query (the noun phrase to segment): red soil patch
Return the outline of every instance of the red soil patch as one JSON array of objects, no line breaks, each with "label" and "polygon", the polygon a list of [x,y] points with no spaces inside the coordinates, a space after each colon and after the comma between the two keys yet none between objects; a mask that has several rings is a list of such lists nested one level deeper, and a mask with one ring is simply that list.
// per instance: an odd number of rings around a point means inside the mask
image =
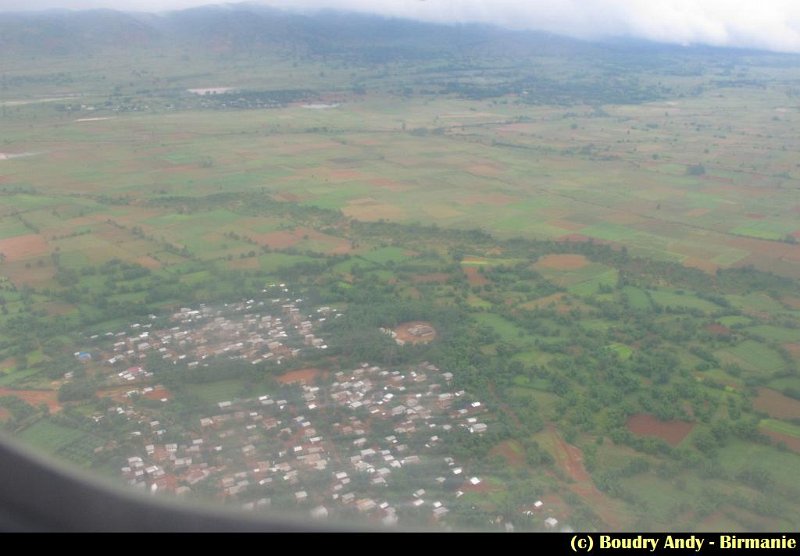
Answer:
[{"label": "red soil patch", "polygon": [[8,420],[11,416],[10,412],[7,409],[0,407],[0,422],[2,422]]},{"label": "red soil patch", "polygon": [[782,345],[795,359],[800,359],[800,343],[788,343]]},{"label": "red soil patch", "polygon": [[163,386],[157,386],[151,391],[144,394],[144,397],[148,399],[154,400],[171,399],[172,397],[171,393]]},{"label": "red soil patch", "polygon": [[479,194],[474,195],[470,195],[462,199],[459,203],[466,205],[482,205],[505,206],[520,200],[516,197],[498,193],[496,194],[487,194],[483,195]]},{"label": "red soil patch", "polygon": [[293,246],[303,241],[316,241],[322,243],[330,244],[330,248],[326,251],[331,254],[345,254],[351,251],[350,243],[345,239],[322,233],[310,228],[300,227],[293,230],[284,230],[260,234],[251,235],[252,239],[261,244],[266,245],[274,249],[282,249]]},{"label": "red soil patch", "polygon": [[6,262],[12,262],[18,260],[33,258],[48,253],[48,246],[47,242],[41,234],[27,234],[0,240],[0,253],[4,254]]},{"label": "red soil patch", "polygon": [[410,187],[393,180],[386,178],[375,178],[370,180],[369,179],[369,183],[378,187],[384,188],[394,192],[401,191],[407,191]]},{"label": "red soil patch", "polygon": [[633,224],[637,224],[642,222],[645,220],[637,214],[630,212],[623,212],[619,211],[608,215],[609,216],[604,217],[604,221],[612,223],[624,225]]},{"label": "red soil patch", "polygon": [[279,383],[284,384],[300,383],[308,385],[313,384],[315,380],[321,373],[320,369],[312,368],[307,368],[287,372],[275,378]]},{"label": "red soil patch", "polygon": [[719,510],[709,515],[700,521],[696,530],[703,531],[723,531],[731,528],[730,525],[730,519],[722,511]]},{"label": "red soil patch", "polygon": [[554,255],[547,255],[539,259],[535,264],[535,266],[557,270],[574,270],[582,268],[588,265],[589,263],[585,256],[573,254],[558,254]]},{"label": "red soil patch", "polygon": [[276,249],[281,249],[289,247],[300,241],[293,231],[287,231],[277,231],[264,234],[257,234],[252,236],[253,239],[259,243],[267,245],[271,248]]},{"label": "red soil patch", "polygon": [[796,400],[769,388],[759,388],[757,397],[754,401],[753,405],[756,410],[766,413],[771,417],[779,419],[783,419],[800,418],[800,400]]},{"label": "red soil patch", "polygon": [[479,272],[479,267],[473,266],[463,266],[462,268],[468,280],[468,283],[473,286],[482,286],[489,283],[489,281],[484,275]]},{"label": "red soil patch", "polygon": [[494,490],[498,490],[498,487],[490,485],[487,481],[483,480],[478,484],[474,485],[468,481],[467,481],[458,488],[465,492],[474,492],[483,493],[490,492]]},{"label": "red soil patch", "polygon": [[593,507],[602,508],[606,510],[601,514],[604,521],[612,530],[619,530],[622,526],[621,521],[612,508],[619,504],[597,489],[584,466],[582,451],[578,448],[564,441],[552,425],[548,425],[547,428],[553,438],[555,451],[554,455],[556,462],[575,482],[569,486],[570,490],[579,495]]},{"label": "red soil patch", "polygon": [[629,418],[627,422],[628,429],[633,433],[640,436],[646,436],[657,437],[662,439],[672,446],[676,446],[694,429],[694,424],[686,421],[660,421],[655,416],[648,414],[637,414]]},{"label": "red soil patch", "polygon": [[704,215],[711,211],[709,210],[711,209],[703,208],[697,208],[687,211],[686,215],[692,217],[699,217]]},{"label": "red soil patch", "polygon": [[706,330],[711,333],[720,336],[727,336],[731,334],[731,330],[727,327],[718,323],[714,323],[706,326]]},{"label": "red soil patch", "polygon": [[274,195],[275,199],[279,201],[296,202],[300,201],[300,197],[293,193],[289,192],[281,192]]},{"label": "red soil patch", "polygon": [[762,220],[766,218],[767,217],[763,214],[757,213],[747,213],[744,215],[748,218],[758,220]]},{"label": "red soil patch", "polygon": [[494,447],[489,451],[490,455],[499,455],[506,459],[507,463],[511,466],[518,467],[525,465],[525,459],[524,454],[520,446],[516,442],[509,440],[505,440]]},{"label": "red soil patch", "polygon": [[800,309],[800,298],[794,297],[783,297],[781,300],[783,303],[794,309]]},{"label": "red soil patch", "polygon": [[436,331],[431,323],[422,321],[412,321],[399,324],[394,330],[398,339],[408,343],[418,344],[419,343],[428,343],[434,340],[437,335]]},{"label": "red soil patch", "polygon": [[50,315],[64,315],[72,312],[75,310],[75,306],[71,304],[63,302],[53,301],[43,303],[42,308]]},{"label": "red soil patch", "polygon": [[249,258],[241,259],[235,259],[227,264],[232,269],[251,270],[257,269],[260,267],[259,260],[254,257]]},{"label": "red soil patch", "polygon": [[356,179],[364,176],[362,173],[356,170],[346,169],[332,169],[328,171],[329,176],[334,179]]},{"label": "red soil patch", "polygon": [[344,214],[352,218],[370,221],[374,221],[382,219],[391,220],[398,220],[404,218],[407,213],[403,208],[395,205],[379,202],[371,198],[360,198],[351,200],[342,210]]},{"label": "red soil patch", "polygon": [[751,263],[762,268],[775,260],[782,261],[800,262],[800,244],[792,244],[775,241],[761,240],[754,238],[750,238],[738,236],[726,238],[725,245],[746,251],[753,255],[737,263],[737,266]]},{"label": "red soil patch", "polygon": [[14,396],[21,399],[32,406],[36,407],[43,403],[47,405],[52,414],[61,410],[61,406],[58,402],[57,397],[57,392],[52,390],[17,390],[6,388],[0,388],[0,396]]},{"label": "red soil patch", "polygon": [[161,263],[154,258],[148,255],[144,255],[135,259],[136,263],[146,268],[151,269],[157,269],[161,268]]},{"label": "red soil patch", "polygon": [[800,453],[800,438],[764,428],[759,428],[759,431],[765,434],[777,442],[782,442],[790,449],[795,452]]},{"label": "red soil patch", "polygon": [[141,390],[141,384],[129,384],[131,385],[120,386],[102,389],[96,392],[96,396],[103,398],[110,398],[118,402],[128,402],[130,401],[126,394],[130,391],[135,390]]},{"label": "red soil patch", "polygon": [[697,257],[687,257],[683,262],[683,266],[697,268],[707,273],[712,274],[716,273],[719,267],[720,266],[708,260]]},{"label": "red soil patch", "polygon": [[591,477],[583,465],[583,460],[582,451],[575,446],[564,441],[556,431],[552,429],[552,435],[556,444],[556,460],[559,464],[574,481],[579,482],[591,482]]},{"label": "red soil patch", "polygon": [[411,281],[414,283],[444,283],[451,277],[448,273],[437,273],[419,274],[412,276]]}]

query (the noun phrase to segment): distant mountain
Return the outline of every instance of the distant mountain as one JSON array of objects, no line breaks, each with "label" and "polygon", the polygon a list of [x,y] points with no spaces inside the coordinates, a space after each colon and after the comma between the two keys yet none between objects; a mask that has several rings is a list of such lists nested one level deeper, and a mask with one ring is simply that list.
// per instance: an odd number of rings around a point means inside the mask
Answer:
[{"label": "distant mountain", "polygon": [[244,3],[240,4],[214,5],[157,14],[97,10],[77,11],[59,10],[25,13],[0,13],[0,52],[15,54],[72,54],[119,48],[142,47],[158,48],[176,44],[213,51],[255,53],[275,49],[319,56],[342,56],[367,62],[382,62],[399,59],[454,58],[478,59],[482,56],[521,58],[532,55],[567,56],[590,56],[593,61],[608,55],[617,61],[633,59],[638,63],[652,64],[658,56],[683,52],[726,57],[746,52],[710,47],[683,47],[630,39],[615,39],[596,44],[543,32],[509,30],[485,24],[438,24],[378,16],[328,10],[305,14]]},{"label": "distant mountain", "polygon": [[70,54],[112,47],[153,44],[161,38],[159,32],[150,22],[152,16],[137,16],[110,10],[91,10],[77,12],[57,11],[30,13],[0,13],[0,49],[4,52],[19,52],[65,54]]},{"label": "distant mountain", "polygon": [[170,43],[232,52],[282,48],[319,55],[348,55],[371,61],[404,58],[425,58],[434,53],[438,56],[451,52],[458,55],[560,53],[592,50],[593,46],[583,42],[546,33],[511,31],[481,24],[443,25],[370,15],[330,11],[303,14],[248,4],[208,6],[159,14],[129,13],[107,10],[0,13],[0,50],[13,53],[72,54],[112,48],[156,47]]}]

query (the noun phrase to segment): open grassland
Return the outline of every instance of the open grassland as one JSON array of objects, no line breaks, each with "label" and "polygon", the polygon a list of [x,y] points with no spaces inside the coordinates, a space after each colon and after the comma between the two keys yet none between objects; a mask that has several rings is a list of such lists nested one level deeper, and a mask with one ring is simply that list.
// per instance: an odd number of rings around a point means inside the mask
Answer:
[{"label": "open grassland", "polygon": [[[784,153],[794,145],[794,112],[776,112],[784,103],[777,91],[768,90],[755,96],[743,88],[721,100],[707,93],[673,102],[604,107],[602,116],[581,105],[568,111],[557,107],[446,98],[399,98],[380,93],[350,97],[328,110],[309,110],[297,105],[258,111],[194,111],[116,114],[106,119],[76,122],[76,114],[45,110],[35,122],[7,117],[9,152],[36,152],[35,156],[0,160],[0,181],[7,190],[22,186],[35,189],[37,194],[7,196],[0,203],[0,240],[0,248],[12,261],[27,240],[27,258],[50,252],[52,237],[84,232],[96,241],[108,219],[143,228],[147,233],[197,250],[202,241],[211,257],[226,249],[216,238],[195,231],[194,216],[154,212],[137,202],[152,197],[262,191],[313,206],[337,209],[357,219],[435,222],[443,226],[479,227],[501,235],[546,238],[585,238],[627,246],[631,252],[679,262],[710,272],[730,265],[753,264],[795,277],[800,276],[800,245],[782,241],[798,231],[793,171]],[[223,211],[202,215],[217,228],[242,231],[234,216]],[[748,114],[778,114],[777,118],[729,118],[741,102],[748,102]],[[97,203],[100,196],[130,199],[126,206]],[[687,166],[703,164],[704,174],[686,174]],[[99,252],[120,256],[113,243]],[[80,249],[63,240],[67,252]]]}]

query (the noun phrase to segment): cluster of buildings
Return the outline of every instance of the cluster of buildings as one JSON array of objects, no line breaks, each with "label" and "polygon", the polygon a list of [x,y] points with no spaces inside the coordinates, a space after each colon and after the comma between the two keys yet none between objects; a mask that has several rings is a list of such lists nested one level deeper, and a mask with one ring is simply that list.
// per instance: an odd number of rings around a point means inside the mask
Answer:
[{"label": "cluster of buildings", "polygon": [[463,466],[446,454],[447,436],[459,430],[464,434],[483,434],[487,429],[483,404],[452,388],[452,376],[427,363],[402,370],[391,370],[366,364],[352,370],[335,372],[316,371],[279,388],[276,392],[247,399],[226,400],[216,403],[216,410],[189,425],[180,440],[158,420],[146,422],[135,438],[138,447],[119,471],[128,482],[139,488],[183,494],[198,491],[241,504],[245,508],[287,507],[319,519],[355,513],[372,522],[393,525],[406,516],[437,523],[449,514],[452,502],[482,484],[482,478],[469,474]]},{"label": "cluster of buildings", "polygon": [[[137,425],[127,440],[121,474],[129,484],[148,491],[212,497],[253,510],[274,507],[320,519],[359,517],[371,523],[389,525],[409,523],[448,524],[448,517],[467,493],[483,492],[485,479],[450,454],[451,446],[473,435],[482,436],[494,425],[483,403],[453,385],[453,375],[427,363],[399,368],[385,368],[365,363],[351,370],[302,369],[277,374],[275,385],[248,396],[217,401],[190,423],[175,423],[156,406],[138,403],[142,398],[170,403],[170,394],[157,383],[159,374],[147,370],[147,358],[155,353],[162,361],[184,366],[187,373],[217,357],[243,360],[255,365],[268,361],[282,364],[308,350],[328,348],[315,332],[320,324],[341,314],[329,307],[305,308],[302,299],[287,299],[288,289],[282,284],[264,292],[273,294],[271,299],[251,299],[218,307],[181,308],[166,322],[151,315],[150,322],[132,324],[126,332],[91,337],[104,347],[92,351],[93,357],[115,368],[109,375],[111,383],[131,387],[108,412]],[[273,297],[277,287],[284,297]],[[280,373],[277,366],[262,367]]]},{"label": "cluster of buildings", "polygon": [[[301,313],[302,299],[277,298],[269,300],[249,300],[217,307],[202,305],[196,308],[182,308],[170,317],[172,326],[155,330],[153,322],[131,324],[129,330],[116,333],[108,332],[102,337],[94,335],[91,340],[113,340],[112,344],[100,348],[100,357],[106,364],[116,367],[128,366],[129,370],[137,368],[148,356],[156,355],[163,360],[185,365],[190,369],[206,364],[204,360],[213,357],[245,360],[254,365],[266,362],[280,363],[297,356],[304,348],[327,349],[325,342],[314,334],[314,328],[321,323],[340,314],[327,307],[318,308],[310,315]],[[131,372],[127,376],[119,375],[123,380],[132,381]],[[285,285],[280,285],[281,293],[289,292]],[[82,356],[91,358],[90,352],[79,352]],[[149,318],[155,320],[155,314]]]}]

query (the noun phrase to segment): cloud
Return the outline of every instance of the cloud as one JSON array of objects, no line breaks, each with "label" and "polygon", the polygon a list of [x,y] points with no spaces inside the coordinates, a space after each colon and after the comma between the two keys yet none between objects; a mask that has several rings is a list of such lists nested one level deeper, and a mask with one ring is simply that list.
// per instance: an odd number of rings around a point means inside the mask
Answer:
[{"label": "cloud", "polygon": [[[800,1],[796,0],[262,0],[257,3],[290,9],[307,9],[330,8],[403,17],[433,22],[485,22],[518,29],[537,29],[588,39],[620,36],[641,38],[670,43],[744,47],[781,51],[800,52]],[[109,7],[131,11],[157,11],[182,8],[209,3],[209,0],[30,0],[25,4],[27,9]],[[19,10],[19,0],[0,0],[0,10]]]}]

